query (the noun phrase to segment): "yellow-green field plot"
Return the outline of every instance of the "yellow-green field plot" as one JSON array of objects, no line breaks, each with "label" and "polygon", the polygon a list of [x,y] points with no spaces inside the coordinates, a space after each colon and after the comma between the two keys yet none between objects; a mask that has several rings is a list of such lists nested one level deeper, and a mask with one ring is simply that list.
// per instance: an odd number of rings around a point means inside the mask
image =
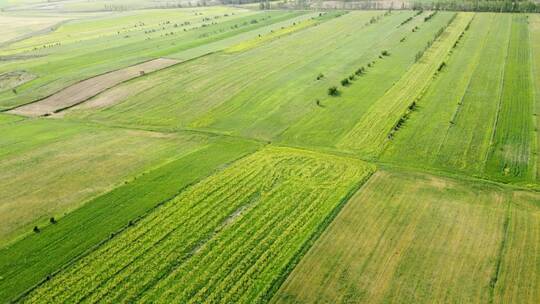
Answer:
[{"label": "yellow-green field plot", "polygon": [[22,16],[3,14],[0,13],[0,47],[4,44],[30,36],[31,34],[52,29],[61,22],[69,19],[69,17],[53,16],[41,15]]},{"label": "yellow-green field plot", "polygon": [[[529,31],[531,50],[531,64],[533,80],[534,90],[534,112],[536,115],[535,127],[540,126],[540,116],[538,116],[540,109],[540,16],[536,15],[529,15]],[[540,174],[540,157],[536,156],[536,178],[538,181]],[[538,145],[540,142],[540,132],[536,132],[536,152],[538,152]]]},{"label": "yellow-green field plot", "polygon": [[381,158],[385,161],[393,161],[410,166],[429,167],[460,172],[479,177],[530,184],[536,180],[536,144],[534,88],[531,57],[536,53],[528,38],[534,36],[529,30],[528,16],[522,15],[497,14],[478,14],[457,46],[453,48],[453,54],[426,93],[417,103],[417,108],[413,111],[405,124],[395,135]]},{"label": "yellow-green field plot", "polygon": [[33,224],[37,222],[47,222],[51,216],[58,218],[84,204],[88,199],[117,186],[144,170],[168,161],[196,149],[207,141],[202,136],[186,134],[163,134],[145,131],[114,129],[85,125],[80,125],[58,121],[28,120],[2,124],[0,140],[0,190],[2,194],[0,202],[0,245],[5,245],[6,241],[25,233],[31,233]]},{"label": "yellow-green field plot", "polygon": [[320,232],[346,200],[372,172],[372,167],[360,161],[287,148],[270,147],[238,161],[221,172],[211,176],[186,190],[89,254],[83,257],[24,297],[21,302],[113,302],[182,303],[195,302],[255,303],[267,299],[299,258],[308,242]]},{"label": "yellow-green field plot", "polygon": [[[368,12],[351,12],[290,34],[285,35],[241,52],[215,54],[169,68],[125,84],[123,90],[138,92],[111,106],[97,109],[76,109],[65,117],[89,120],[107,124],[136,125],[167,130],[190,128],[267,140],[279,137],[284,133],[283,142],[296,141],[296,134],[310,134],[312,142],[331,141],[354,125],[357,118],[344,115],[345,109],[355,113],[367,107],[378,99],[369,97],[381,95],[393,84],[379,76],[397,66],[388,78],[399,79],[400,73],[407,69],[416,52],[430,40],[437,31],[449,21],[453,13],[442,13],[426,24],[420,17],[403,27],[398,26],[408,18],[415,15],[411,12],[394,12],[390,14],[380,11]],[[376,59],[378,61],[368,74],[380,75],[376,78],[381,87],[367,97],[343,91],[343,98],[327,98],[327,89],[362,66]],[[325,112],[325,124],[320,129],[313,120],[296,125],[299,120]],[[377,58],[386,47],[396,54],[384,59]],[[337,127],[340,131],[330,135],[333,125],[344,120],[349,124]],[[362,77],[349,89],[364,88]],[[403,43],[399,40],[410,35],[407,41]],[[411,32],[415,26],[420,27],[417,32]],[[320,99],[324,108],[315,103]],[[322,73],[324,78],[317,80],[317,76]],[[116,92],[123,97],[119,86]]]},{"label": "yellow-green field plot", "polygon": [[101,15],[97,17],[68,22],[49,34],[35,36],[12,44],[0,50],[0,58],[4,59],[0,67],[0,74],[23,70],[37,77],[10,90],[0,91],[0,109],[4,110],[39,100],[58,92],[68,86],[89,78],[126,67],[169,55],[173,56],[195,48],[199,50],[194,55],[203,55],[229,45],[215,45],[211,43],[227,40],[231,43],[237,42],[232,37],[248,33],[307,13],[299,11],[252,11],[229,7],[209,7],[201,8],[135,11]]},{"label": "yellow-green field plot", "polygon": [[348,203],[287,279],[273,299],[275,303],[536,303],[540,300],[540,195],[536,193],[519,192],[471,181],[462,181],[419,173],[378,171]]},{"label": "yellow-green field plot", "polygon": [[346,149],[359,150],[363,154],[373,157],[377,156],[382,152],[392,135],[392,129],[399,128],[399,122],[411,105],[429,85],[434,75],[447,57],[453,46],[474,15],[463,13],[459,13],[449,22],[447,27],[441,28],[442,32],[435,36],[435,40],[417,61],[390,90],[368,109],[351,131],[342,138],[337,146]]}]

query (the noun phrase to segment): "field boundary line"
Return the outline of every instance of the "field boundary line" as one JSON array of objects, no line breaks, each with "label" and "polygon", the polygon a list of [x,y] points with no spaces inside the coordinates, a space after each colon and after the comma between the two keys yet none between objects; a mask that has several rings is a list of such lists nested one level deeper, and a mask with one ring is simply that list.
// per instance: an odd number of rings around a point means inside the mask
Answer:
[{"label": "field boundary line", "polygon": [[497,110],[493,126],[489,144],[483,159],[483,164],[482,173],[486,175],[486,168],[488,159],[492,155],[495,136],[501,110],[503,95],[504,91],[506,67],[508,62],[508,53],[510,48],[510,44],[513,36],[512,29],[514,21],[514,15],[512,14],[510,27],[509,28],[510,33],[508,37],[508,41],[504,58],[504,63],[503,67],[501,71],[501,81],[499,82],[500,86],[499,96],[498,101]]},{"label": "field boundary line", "polygon": [[[325,218],[315,229],[310,237],[303,244],[298,252],[290,259],[283,272],[276,276],[270,286],[266,293],[261,296],[261,300],[268,303],[274,296],[297,265],[308,252],[327,229],[329,225],[330,225],[353,196],[363,188],[377,170],[377,168],[368,168],[368,174],[354,184],[348,192]],[[367,163],[372,166],[374,165]]]},{"label": "field boundary line", "polygon": [[[128,224],[111,233],[109,237],[97,243],[86,250],[79,255],[70,260],[53,272],[42,279],[37,283],[30,287],[9,302],[14,303],[19,302],[31,292],[41,286],[52,278],[68,268],[81,259],[87,256],[105,244],[124,231],[131,227],[128,222]],[[192,182],[187,184],[171,196],[163,200],[134,219],[130,221],[133,225],[135,225],[144,218],[159,208],[171,201],[188,188],[196,184],[221,171],[230,165],[259,151],[266,146],[262,146],[255,150],[244,154],[228,162],[222,164],[217,167],[208,174]],[[195,151],[177,159],[173,160],[174,161],[195,153]]]},{"label": "field boundary line", "polygon": [[489,303],[493,303],[495,294],[495,288],[498,282],[501,271],[501,267],[505,253],[506,245],[508,237],[509,227],[509,223],[511,219],[510,214],[511,206],[512,206],[509,194],[506,194],[507,205],[506,208],[505,216],[503,224],[503,233],[501,242],[498,250],[496,259],[495,264],[495,270],[490,279],[489,286]]}]

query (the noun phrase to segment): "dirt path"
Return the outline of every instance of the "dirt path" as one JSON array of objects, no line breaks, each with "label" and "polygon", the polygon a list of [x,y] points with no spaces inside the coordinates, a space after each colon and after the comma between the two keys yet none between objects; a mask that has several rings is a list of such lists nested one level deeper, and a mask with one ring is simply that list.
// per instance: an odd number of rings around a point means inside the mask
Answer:
[{"label": "dirt path", "polygon": [[48,97],[33,103],[21,106],[12,110],[8,111],[10,113],[33,117],[50,115],[54,113],[81,103],[96,95],[125,81],[138,77],[147,73],[162,69],[171,66],[180,62],[179,60],[160,58],[133,66],[94,77],[88,79],[77,83],[66,88]]}]

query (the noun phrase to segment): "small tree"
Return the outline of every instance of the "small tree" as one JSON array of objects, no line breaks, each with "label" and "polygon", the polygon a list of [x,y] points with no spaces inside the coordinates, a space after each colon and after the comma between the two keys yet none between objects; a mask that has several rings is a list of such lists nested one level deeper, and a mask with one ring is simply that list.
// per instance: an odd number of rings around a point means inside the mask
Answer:
[{"label": "small tree", "polygon": [[337,87],[335,86],[333,86],[328,89],[328,95],[332,96],[336,96],[339,95],[339,91]]},{"label": "small tree", "polygon": [[57,222],[55,218],[53,217],[50,218],[50,223],[52,224],[56,224]]},{"label": "small tree", "polygon": [[317,80],[319,80],[325,77],[324,76],[322,73],[319,73],[317,77]]},{"label": "small tree", "polygon": [[387,50],[383,50],[381,53],[382,56],[390,56],[390,54]]},{"label": "small tree", "polygon": [[439,65],[438,70],[439,72],[443,70],[446,65],[446,64],[444,61]]},{"label": "small tree", "polygon": [[35,233],[39,233],[40,231],[39,227],[38,226],[34,226],[33,231]]},{"label": "small tree", "polygon": [[350,85],[350,82],[348,78],[344,78],[346,79],[341,80],[341,84],[342,86],[346,86]]}]

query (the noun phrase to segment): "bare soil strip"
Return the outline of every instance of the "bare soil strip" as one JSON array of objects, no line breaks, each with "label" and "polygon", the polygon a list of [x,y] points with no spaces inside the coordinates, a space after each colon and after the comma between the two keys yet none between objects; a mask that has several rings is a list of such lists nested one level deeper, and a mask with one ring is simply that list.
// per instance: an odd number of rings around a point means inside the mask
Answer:
[{"label": "bare soil strip", "polygon": [[35,117],[40,116],[47,116],[83,102],[100,93],[121,83],[148,73],[171,66],[180,62],[180,61],[172,59],[160,58],[126,68],[90,78],[70,86],[48,97],[33,103],[21,106],[7,112],[25,116]]}]

